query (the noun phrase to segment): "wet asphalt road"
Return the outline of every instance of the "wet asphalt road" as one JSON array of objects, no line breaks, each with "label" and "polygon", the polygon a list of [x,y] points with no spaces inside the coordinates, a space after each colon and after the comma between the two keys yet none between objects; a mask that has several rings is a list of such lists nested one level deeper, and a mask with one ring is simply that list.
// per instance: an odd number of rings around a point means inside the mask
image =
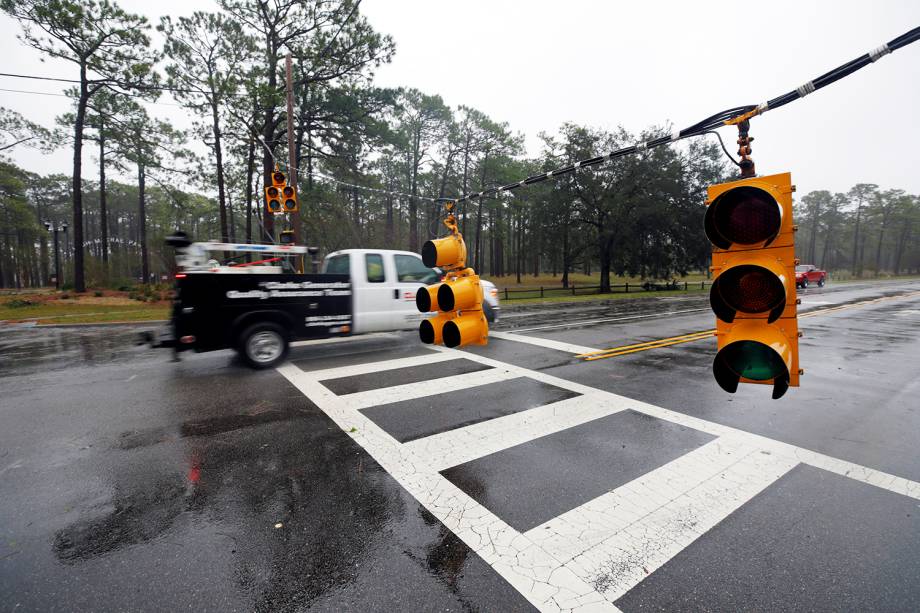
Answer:
[{"label": "wet asphalt road", "polygon": [[[534,608],[506,577],[428,510],[349,433],[276,371],[253,372],[225,352],[189,356],[177,365],[164,353],[132,345],[136,328],[109,327],[0,330],[0,611],[195,610],[224,611],[530,610]],[[920,377],[920,302],[918,295],[801,319],[803,386],[772,402],[766,386],[743,386],[735,396],[721,392],[710,377],[714,339],[586,363],[565,352],[499,339],[467,352],[620,395],[920,482]],[[920,597],[920,507],[917,500],[802,464],[774,482],[615,601],[622,610],[915,610]],[[444,478],[522,533],[711,441],[713,436],[626,411],[444,469]],[[400,444],[415,444],[451,430],[508,418],[548,403],[577,401],[578,393],[520,378],[438,396],[410,399],[385,396],[392,385],[418,386],[434,376],[482,377],[481,362],[453,359],[440,369],[422,366],[336,377],[325,382],[335,395],[379,394],[362,413]],[[611,347],[712,328],[712,317],[703,296],[576,305],[537,305],[506,311],[496,330],[599,348]],[[409,333],[292,349],[291,362],[304,372],[427,355]],[[802,293],[803,312],[920,290],[920,281],[831,286]],[[617,577],[599,575],[593,586],[602,593]]]}]

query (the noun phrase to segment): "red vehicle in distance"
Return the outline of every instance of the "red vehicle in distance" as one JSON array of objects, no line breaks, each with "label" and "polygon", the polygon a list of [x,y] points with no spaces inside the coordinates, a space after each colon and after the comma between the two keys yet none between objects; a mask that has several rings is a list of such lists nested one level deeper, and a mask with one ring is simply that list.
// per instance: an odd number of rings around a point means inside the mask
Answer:
[{"label": "red vehicle in distance", "polygon": [[813,265],[798,265],[795,267],[796,285],[799,288],[806,288],[815,283],[818,287],[823,287],[826,282],[827,273]]}]

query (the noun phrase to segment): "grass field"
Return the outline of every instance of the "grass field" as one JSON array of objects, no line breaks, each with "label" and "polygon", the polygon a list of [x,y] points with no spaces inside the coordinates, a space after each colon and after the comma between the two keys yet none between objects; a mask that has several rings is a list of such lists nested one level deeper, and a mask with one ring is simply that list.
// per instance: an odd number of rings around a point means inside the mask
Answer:
[{"label": "grass field", "polygon": [[169,318],[170,301],[143,302],[128,297],[128,292],[95,292],[91,290],[86,294],[76,294],[68,292],[52,292],[46,291],[24,292],[0,296],[0,322],[6,323],[27,322],[34,322],[38,324],[68,324],[160,320]]}]

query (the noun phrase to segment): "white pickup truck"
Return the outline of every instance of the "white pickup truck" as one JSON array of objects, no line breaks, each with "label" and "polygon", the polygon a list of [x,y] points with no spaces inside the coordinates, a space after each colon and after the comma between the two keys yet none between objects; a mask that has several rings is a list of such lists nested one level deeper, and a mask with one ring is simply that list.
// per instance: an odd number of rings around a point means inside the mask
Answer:
[{"label": "white pickup truck", "polygon": [[[176,293],[169,330],[163,330],[157,339],[146,335],[156,346],[173,347],[177,353],[186,350],[201,352],[230,348],[236,349],[247,363],[256,368],[269,368],[284,359],[291,341],[416,328],[426,315],[417,311],[415,295],[419,288],[440,280],[440,271],[425,267],[419,254],[395,250],[355,249],[333,252],[325,258],[322,274],[304,274],[295,272],[294,262],[316,250],[292,245],[260,245],[193,241],[178,233],[167,238],[167,243],[176,248]],[[482,280],[485,297],[484,313],[493,322],[498,312],[497,292],[493,284]]]}]

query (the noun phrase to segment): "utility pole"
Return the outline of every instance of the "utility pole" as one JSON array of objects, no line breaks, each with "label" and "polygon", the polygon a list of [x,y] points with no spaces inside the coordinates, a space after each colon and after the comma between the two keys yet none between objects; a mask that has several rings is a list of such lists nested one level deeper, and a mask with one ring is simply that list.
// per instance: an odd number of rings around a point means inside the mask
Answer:
[{"label": "utility pole", "polygon": [[43,222],[48,231],[53,233],[53,242],[55,265],[55,285],[57,290],[60,290],[63,282],[61,268],[59,242],[59,232],[66,232],[68,226],[66,223],[62,223],[56,227],[52,222]]},{"label": "utility pole", "polygon": [[[292,55],[289,51],[286,57],[286,91],[287,113],[287,135],[289,160],[288,169],[288,184],[293,186],[296,190],[298,189],[295,154],[293,118],[292,61]],[[291,221],[294,233],[294,243],[298,245],[302,245],[300,214],[299,210],[291,214]]]}]

